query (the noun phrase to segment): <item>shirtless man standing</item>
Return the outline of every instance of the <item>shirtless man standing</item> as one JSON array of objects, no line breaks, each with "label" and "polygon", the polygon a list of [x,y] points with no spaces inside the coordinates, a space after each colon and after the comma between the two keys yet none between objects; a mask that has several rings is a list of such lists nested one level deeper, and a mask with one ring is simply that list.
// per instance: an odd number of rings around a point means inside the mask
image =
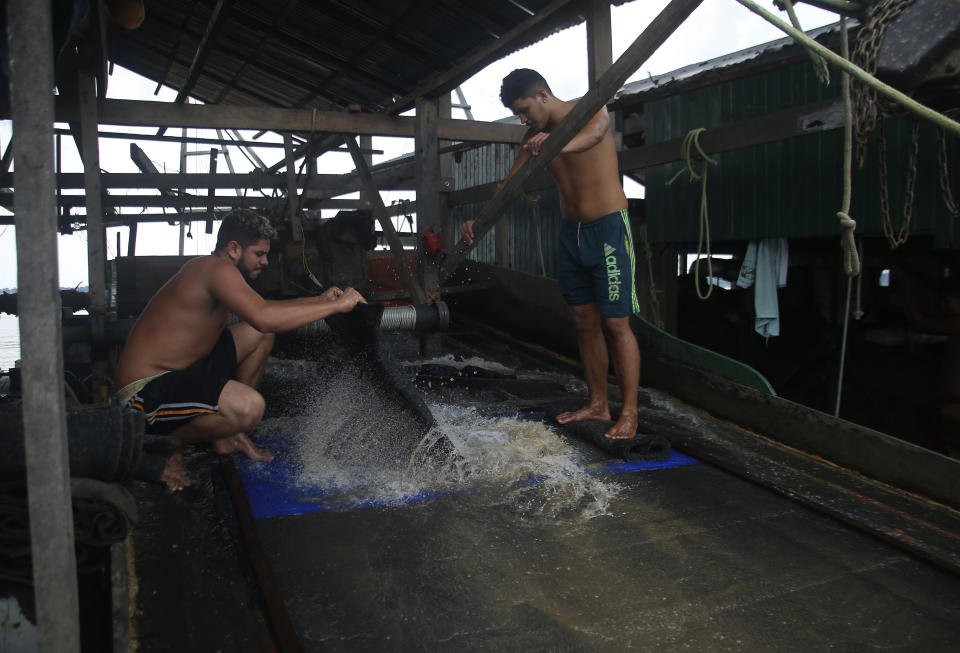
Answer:
[{"label": "shirtless man standing", "polygon": [[[634,286],[634,263],[633,244],[627,211],[628,202],[621,185],[616,149],[610,128],[610,116],[605,107],[577,134],[548,165],[561,194],[563,210],[558,261],[558,279],[562,293],[572,309],[582,361],[589,390],[589,403],[586,407],[558,415],[559,423],[583,420],[610,420],[606,380],[609,362],[603,327],[609,332],[623,397],[623,407],[617,423],[604,435],[613,439],[633,438],[636,433],[640,356],[637,341],[629,325],[629,316],[638,309]],[[522,139],[522,147],[503,185],[533,156],[539,155],[543,142],[577,102],[557,100],[541,74],[529,69],[518,69],[504,77],[500,94],[501,101],[530,128]],[[474,241],[473,221],[466,221],[461,227],[461,235],[468,244]]]},{"label": "shirtless man standing", "polygon": [[[231,211],[222,222],[213,254],[189,260],[150,300],[128,336],[116,373],[117,400],[145,413],[147,433],[173,436],[186,443],[210,442],[215,453],[241,452],[254,460],[271,460],[273,455],[255,446],[246,434],[261,421],[266,403],[254,388],[263,374],[276,332],[294,329],[336,313],[350,312],[363,298],[355,289],[330,288],[320,296],[278,301],[266,301],[246,283],[257,278],[266,265],[271,239],[277,233],[266,218],[250,210]],[[175,491],[189,484],[183,473],[183,454],[179,450],[167,463],[162,480]],[[229,313],[235,313],[243,322],[225,328]]]}]

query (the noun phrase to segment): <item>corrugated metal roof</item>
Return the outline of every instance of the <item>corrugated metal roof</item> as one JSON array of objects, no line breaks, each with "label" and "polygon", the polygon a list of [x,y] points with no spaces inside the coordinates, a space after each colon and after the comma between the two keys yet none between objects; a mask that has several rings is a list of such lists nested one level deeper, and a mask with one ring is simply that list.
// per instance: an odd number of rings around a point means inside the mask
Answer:
[{"label": "corrugated metal roof", "polygon": [[[138,29],[115,34],[110,41],[110,60],[143,76],[178,90],[183,89],[196,54],[208,31],[212,33],[202,69],[188,94],[206,103],[292,107],[330,107],[358,104],[368,111],[380,111],[395,98],[405,95],[436,73],[453,68],[479,50],[502,38],[508,31],[551,4],[551,0],[350,0],[303,1],[291,0],[225,0],[217,21],[213,21],[217,4],[214,0],[145,0],[146,18]],[[521,40],[508,45],[500,57],[582,21],[580,2],[570,2]]]}]

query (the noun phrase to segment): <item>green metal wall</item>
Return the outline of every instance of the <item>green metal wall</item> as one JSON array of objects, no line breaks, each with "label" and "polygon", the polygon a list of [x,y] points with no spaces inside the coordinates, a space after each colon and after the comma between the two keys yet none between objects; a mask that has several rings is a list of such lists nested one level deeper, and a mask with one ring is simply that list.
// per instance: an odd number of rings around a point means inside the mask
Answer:
[{"label": "green metal wall", "polygon": [[[712,240],[749,240],[771,237],[813,237],[838,235],[837,214],[842,195],[842,128],[714,155],[718,163],[708,171],[708,207]],[[646,141],[650,144],[683,137],[691,128],[714,128],[839,96],[839,73],[831,68],[831,85],[824,87],[818,83],[809,62],[726,82],[645,104]],[[651,242],[696,242],[699,231],[700,187],[689,182],[686,172],[669,187],[665,185],[682,166],[680,162],[648,168],[646,194]],[[934,233],[936,247],[949,247],[951,226],[939,187],[935,127],[923,123],[920,133],[918,173],[911,232]],[[863,170],[854,169],[851,217],[856,220],[858,235],[882,234],[878,177],[876,139],[874,135]],[[901,119],[886,120],[888,178],[892,225],[899,229],[902,214],[912,122]],[[960,196],[956,137],[948,137],[948,165],[954,180],[954,196]]]}]

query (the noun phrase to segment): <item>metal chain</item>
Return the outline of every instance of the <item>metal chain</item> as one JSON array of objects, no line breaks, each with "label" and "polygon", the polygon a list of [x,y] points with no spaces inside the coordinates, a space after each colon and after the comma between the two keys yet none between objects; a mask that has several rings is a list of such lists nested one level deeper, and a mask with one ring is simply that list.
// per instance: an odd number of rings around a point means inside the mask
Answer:
[{"label": "metal chain", "polygon": [[[877,55],[882,45],[885,30],[904,10],[912,4],[914,0],[879,0],[873,7],[864,22],[857,35],[857,43],[854,49],[852,61],[871,75],[875,75],[877,67]],[[865,84],[854,81],[853,90],[856,120],[857,158],[857,167],[862,170],[865,158],[866,145],[870,135],[876,127],[879,116],[879,111],[876,91]]]},{"label": "metal chain", "polygon": [[903,215],[899,229],[894,233],[890,212],[886,159],[886,140],[882,119],[878,123],[878,159],[880,194],[880,200],[883,232],[892,250],[907,242],[909,235],[915,196],[918,163],[919,141],[919,123],[915,123],[912,130],[910,151],[904,197]]},{"label": "metal chain", "polygon": [[960,216],[960,209],[953,196],[949,176],[946,146],[946,135],[943,129],[938,129],[937,135],[938,141],[938,147],[939,179],[942,196],[948,210],[952,217],[956,217]]}]

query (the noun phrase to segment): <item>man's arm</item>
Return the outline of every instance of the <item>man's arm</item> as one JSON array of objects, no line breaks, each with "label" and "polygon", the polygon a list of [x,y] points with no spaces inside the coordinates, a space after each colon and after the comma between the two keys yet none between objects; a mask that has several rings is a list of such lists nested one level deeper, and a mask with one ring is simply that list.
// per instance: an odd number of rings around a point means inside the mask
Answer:
[{"label": "man's arm", "polygon": [[[522,167],[532,156],[526,145],[529,141],[536,133],[531,130],[526,133],[521,142],[521,147],[508,174],[500,183],[497,187],[495,195],[501,191],[504,186]],[[473,226],[474,220],[467,220],[461,225],[460,230],[461,238],[469,244],[473,244],[474,240]]]},{"label": "man's arm", "polygon": [[[596,114],[585,127],[568,142],[560,152],[562,154],[571,154],[584,152],[599,144],[603,139],[609,129],[609,114],[605,107]],[[548,138],[549,134],[545,132],[539,132],[524,140],[523,147],[534,155],[539,155],[543,142]]]},{"label": "man's arm", "polygon": [[334,299],[332,291],[329,296],[309,297],[279,301],[265,300],[249,286],[237,268],[227,264],[214,266],[208,282],[211,294],[233,312],[256,329],[264,333],[288,331],[337,313],[349,312],[360,302],[366,303],[363,297],[354,288],[347,288]]}]

